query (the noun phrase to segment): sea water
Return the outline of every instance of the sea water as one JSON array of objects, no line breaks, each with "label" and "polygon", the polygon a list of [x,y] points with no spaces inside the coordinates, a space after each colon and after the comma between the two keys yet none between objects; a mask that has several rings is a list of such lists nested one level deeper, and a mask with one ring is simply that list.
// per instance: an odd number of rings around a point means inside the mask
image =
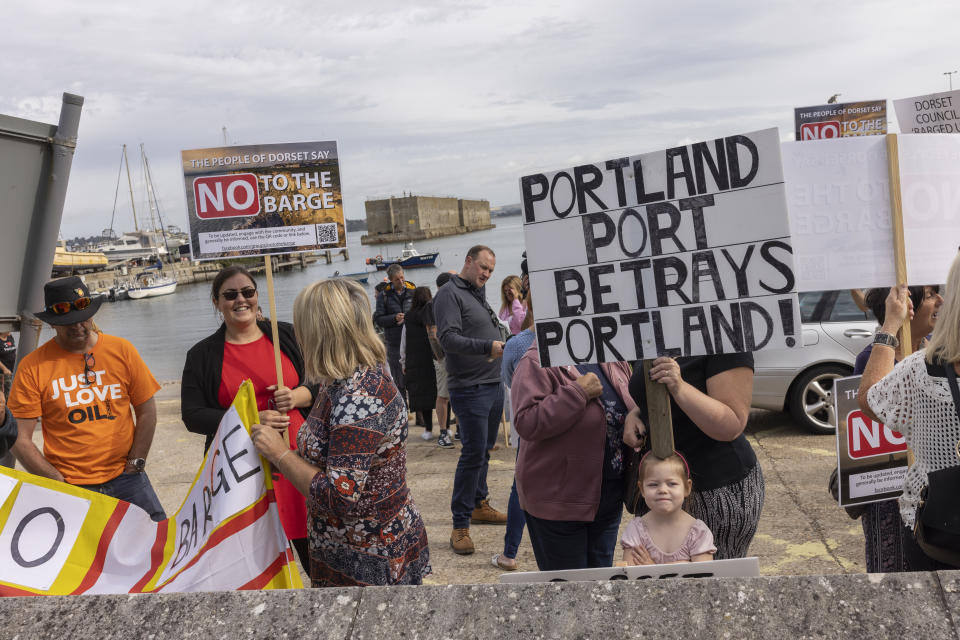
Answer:
[{"label": "sea water", "polygon": [[[187,350],[195,343],[217,330],[219,323],[211,299],[210,282],[179,285],[174,294],[160,297],[104,303],[94,319],[104,332],[126,338],[137,348],[156,378],[163,382],[180,380]],[[462,235],[419,241],[414,246],[421,253],[440,251],[436,266],[405,270],[406,279],[416,285],[429,285],[435,294],[435,279],[441,271],[460,271],[468,249],[475,244],[488,245],[497,254],[496,268],[486,287],[487,299],[495,311],[500,308],[500,284],[507,275],[519,275],[524,243],[521,216],[494,219],[497,228]],[[366,259],[380,254],[386,257],[399,255],[402,244],[361,246],[359,231],[348,234],[349,262],[336,255],[328,266],[322,260],[304,269],[275,273],[274,280],[278,320],[291,321],[293,300],[307,284],[334,275],[338,270],[342,275],[373,269],[365,264]],[[256,277],[264,315],[270,315],[265,277],[259,273]],[[367,286],[373,304],[374,286],[385,277],[385,271],[372,271]],[[40,338],[42,342],[52,337],[52,331],[45,325]]]}]

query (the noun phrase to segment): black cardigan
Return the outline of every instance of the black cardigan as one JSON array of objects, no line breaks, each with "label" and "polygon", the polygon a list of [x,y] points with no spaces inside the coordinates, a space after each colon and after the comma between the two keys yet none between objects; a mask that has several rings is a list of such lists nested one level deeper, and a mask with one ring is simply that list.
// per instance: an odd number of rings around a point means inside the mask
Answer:
[{"label": "black cardigan", "polygon": [[[182,375],[181,390],[181,417],[188,431],[206,436],[204,451],[207,450],[226,411],[220,407],[218,397],[222,374],[226,327],[223,323],[216,332],[196,344],[188,351]],[[303,384],[304,372],[303,358],[295,337],[293,326],[285,322],[278,322],[278,331],[281,351],[290,359],[301,380],[301,385],[309,390],[312,398],[316,398],[319,386]],[[272,334],[269,320],[257,321],[258,326],[271,343]],[[299,411],[306,417],[310,411],[309,407]]]}]

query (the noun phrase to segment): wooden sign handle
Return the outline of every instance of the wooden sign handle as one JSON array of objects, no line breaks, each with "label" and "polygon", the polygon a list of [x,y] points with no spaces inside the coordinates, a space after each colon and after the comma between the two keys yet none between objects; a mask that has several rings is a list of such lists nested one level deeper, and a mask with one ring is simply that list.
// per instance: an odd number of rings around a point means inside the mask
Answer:
[{"label": "wooden sign handle", "polygon": [[665,385],[651,381],[649,373],[654,360],[648,359],[642,362],[643,371],[646,393],[648,422],[647,427],[653,454],[662,459],[672,454],[675,450],[673,434],[670,398],[669,393]]},{"label": "wooden sign handle", "polygon": [[[898,139],[896,134],[886,134],[886,142],[891,219],[896,280],[897,285],[908,284],[903,225],[903,218],[898,149]],[[909,318],[901,328],[900,335],[901,353],[904,358],[912,353],[912,341]]]},{"label": "wooden sign handle", "polygon": [[[886,146],[888,165],[888,177],[891,215],[891,225],[893,238],[896,281],[897,285],[908,284],[903,225],[903,218],[899,162],[898,139],[896,134],[886,134]],[[901,328],[899,338],[902,357],[906,357],[912,353],[912,340],[909,316]],[[907,450],[908,465],[912,467],[914,463],[914,456],[912,450]]]},{"label": "wooden sign handle", "polygon": [[[269,305],[271,329],[275,363],[277,384],[278,388],[284,386],[281,361],[281,355],[275,297],[271,256],[267,255],[263,257],[266,277]],[[291,441],[291,434],[288,428],[287,437],[287,443]]]}]

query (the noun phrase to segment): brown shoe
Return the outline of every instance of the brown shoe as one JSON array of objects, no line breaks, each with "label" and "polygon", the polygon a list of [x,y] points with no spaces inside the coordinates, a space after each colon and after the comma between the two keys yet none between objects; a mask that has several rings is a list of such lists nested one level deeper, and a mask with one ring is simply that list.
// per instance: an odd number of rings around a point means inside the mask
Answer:
[{"label": "brown shoe", "polygon": [[469,533],[469,528],[454,528],[450,538],[450,545],[454,552],[459,555],[466,555],[473,554],[475,550],[472,540]]},{"label": "brown shoe", "polygon": [[483,499],[477,507],[473,511],[471,515],[471,524],[506,524],[507,520],[506,514],[500,512],[491,507],[488,499]]}]

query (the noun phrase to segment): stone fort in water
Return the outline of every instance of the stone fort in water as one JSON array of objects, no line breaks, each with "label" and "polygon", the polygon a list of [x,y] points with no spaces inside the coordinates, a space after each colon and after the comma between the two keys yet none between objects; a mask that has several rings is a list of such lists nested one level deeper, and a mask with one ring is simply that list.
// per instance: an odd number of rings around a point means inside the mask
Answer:
[{"label": "stone fort in water", "polygon": [[367,233],[361,237],[361,244],[375,244],[407,242],[495,228],[491,221],[489,201],[460,199],[448,197],[419,196],[413,194],[383,199],[368,200],[365,204],[367,227]]}]

